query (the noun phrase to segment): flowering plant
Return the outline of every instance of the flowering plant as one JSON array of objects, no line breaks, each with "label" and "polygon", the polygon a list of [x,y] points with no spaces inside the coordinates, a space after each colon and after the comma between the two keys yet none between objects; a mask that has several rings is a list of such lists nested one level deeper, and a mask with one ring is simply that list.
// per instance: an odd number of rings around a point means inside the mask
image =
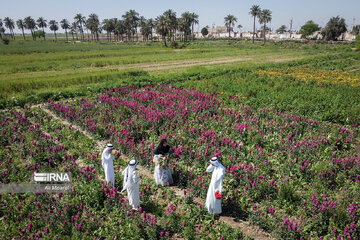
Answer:
[{"label": "flowering plant", "polygon": [[159,163],[161,169],[165,169],[168,168],[169,164],[169,158],[170,157],[166,156],[161,155],[157,160],[156,163]]}]

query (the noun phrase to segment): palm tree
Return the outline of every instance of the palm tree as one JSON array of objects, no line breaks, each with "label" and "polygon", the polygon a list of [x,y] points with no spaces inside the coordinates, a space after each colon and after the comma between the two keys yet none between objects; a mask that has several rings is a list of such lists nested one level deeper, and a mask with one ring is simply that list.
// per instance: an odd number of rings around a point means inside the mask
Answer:
[{"label": "palm tree", "polygon": [[179,30],[183,32],[183,37],[184,43],[187,39],[187,35],[188,37],[191,33],[191,28],[193,20],[193,17],[191,13],[189,12],[183,12],[179,21]]},{"label": "palm tree", "polygon": [[34,19],[32,18],[30,17],[32,16],[29,16],[24,19],[25,27],[26,29],[30,30],[34,41],[35,39],[36,41],[36,38],[34,34],[34,30],[36,29],[36,24]]},{"label": "palm tree", "polygon": [[83,15],[79,13],[80,14],[76,14],[76,17],[75,15],[74,19],[77,25],[80,30],[80,32],[82,35],[82,40],[84,40],[84,36],[83,25],[85,24],[86,20],[85,16],[81,16]]},{"label": "palm tree", "polygon": [[253,5],[250,10],[249,14],[253,16],[254,20],[253,25],[253,38],[252,42],[254,43],[255,31],[255,21],[257,16],[258,18],[261,12],[261,9],[259,5]]},{"label": "palm tree", "polygon": [[149,40],[149,37],[152,33],[152,31],[154,24],[152,19],[148,19],[150,20],[145,20],[145,21],[142,25],[140,30],[142,35],[143,35],[143,40]]},{"label": "palm tree", "polygon": [[178,26],[176,15],[176,12],[172,11],[174,10],[169,9],[163,13],[164,18],[165,17],[168,30],[169,30],[169,34],[168,34],[171,41],[171,38],[170,31],[172,35],[173,34],[175,33],[176,36],[176,30]]},{"label": "palm tree", "polygon": [[7,17],[3,19],[5,20],[4,21],[6,28],[8,28],[9,29],[13,39],[15,39],[14,32],[15,24],[13,20],[8,17]]},{"label": "palm tree", "polygon": [[140,16],[139,21],[138,22],[140,27],[141,27],[145,25],[147,20],[146,19],[144,16]]},{"label": "palm tree", "polygon": [[224,16],[225,25],[227,28],[229,34],[229,38],[230,38],[230,34],[232,27],[234,27],[236,21],[237,23],[237,18],[234,16],[229,14],[229,16],[228,14],[225,18]]},{"label": "palm tree", "polygon": [[3,27],[3,23],[1,19],[0,20],[0,39],[2,40],[3,39],[3,35],[5,32],[5,28]]},{"label": "palm tree", "polygon": [[147,25],[149,29],[151,38],[151,42],[153,38],[153,29],[155,24],[153,19],[151,18],[147,20]]},{"label": "palm tree", "polygon": [[74,22],[72,23],[70,28],[73,39],[74,41],[74,32],[76,34],[76,38],[78,41],[77,29],[78,31],[78,26],[77,22]]},{"label": "palm tree", "polygon": [[57,22],[54,20],[50,20],[49,22],[49,26],[50,30],[54,31],[55,37],[55,41],[57,41],[57,37],[56,32],[57,31],[59,27],[58,26],[58,22]]},{"label": "palm tree", "polygon": [[270,10],[266,9],[263,9],[259,17],[259,22],[260,24],[264,24],[263,28],[264,44],[266,43],[266,23],[270,22],[272,19],[272,14],[271,16],[272,12]]},{"label": "palm tree", "polygon": [[242,34],[241,33],[241,29],[244,27],[240,24],[236,27],[239,29],[239,34],[241,39]]},{"label": "palm tree", "polygon": [[280,28],[276,30],[277,33],[284,34],[282,33],[286,32],[286,27],[287,29],[286,25],[282,25],[279,27]]},{"label": "palm tree", "polygon": [[102,28],[107,32],[108,40],[111,41],[111,32],[114,32],[115,27],[115,23],[114,19],[104,19],[102,23]]},{"label": "palm tree", "polygon": [[116,18],[112,20],[114,20],[114,33],[117,37],[117,39],[123,41],[123,34],[127,33],[127,28],[126,30],[125,22],[123,20],[119,20]]},{"label": "palm tree", "polygon": [[192,12],[194,13],[191,13],[191,22],[192,30],[193,40],[195,39],[194,30],[194,26],[195,24],[199,24],[199,17],[196,13]]},{"label": "palm tree", "polygon": [[107,40],[110,41],[109,34],[109,32],[111,37],[110,21],[109,19],[103,19],[102,24],[102,29],[106,31],[107,35]]},{"label": "palm tree", "polygon": [[100,22],[98,16],[96,14],[92,13],[93,14],[90,14],[88,19],[87,22],[87,27],[91,32],[95,39],[95,36],[98,42],[99,40],[99,33],[101,33]]},{"label": "palm tree", "polygon": [[[124,22],[127,32],[128,36],[128,40],[130,40],[130,37],[132,33],[133,37],[137,33],[137,29],[139,20],[139,13],[138,13],[134,10],[129,10],[123,15],[122,16],[124,20]],[[134,38],[133,39],[134,41]]]},{"label": "palm tree", "polygon": [[165,16],[163,15],[159,15],[155,20],[155,26],[156,32],[162,36],[164,43],[165,47],[167,47],[166,40],[166,36],[167,36],[169,31],[168,26],[167,20]]},{"label": "palm tree", "polygon": [[[87,33],[87,37],[88,41],[90,41],[89,26],[88,28],[89,25],[88,20],[85,20],[84,25],[84,31],[85,29]],[[95,35],[92,34],[92,40],[96,39],[95,38]]]},{"label": "palm tree", "polygon": [[61,28],[65,30],[66,37],[66,41],[68,41],[68,36],[67,31],[70,27],[70,25],[67,19],[63,19],[60,21],[61,27]]},{"label": "palm tree", "polygon": [[24,20],[18,19],[16,23],[18,28],[22,30],[22,32],[24,40],[25,40],[25,36],[24,31],[25,25],[23,21]]},{"label": "palm tree", "polygon": [[115,39],[115,41],[118,41],[119,39],[119,32],[117,30],[117,26],[119,23],[119,19],[117,18],[113,18],[111,19],[113,26],[113,31]]},{"label": "palm tree", "polygon": [[40,29],[41,27],[43,31],[44,42],[46,40],[45,37],[45,33],[44,28],[48,27],[47,26],[47,20],[43,19],[45,18],[39,17],[37,21],[37,25]]}]

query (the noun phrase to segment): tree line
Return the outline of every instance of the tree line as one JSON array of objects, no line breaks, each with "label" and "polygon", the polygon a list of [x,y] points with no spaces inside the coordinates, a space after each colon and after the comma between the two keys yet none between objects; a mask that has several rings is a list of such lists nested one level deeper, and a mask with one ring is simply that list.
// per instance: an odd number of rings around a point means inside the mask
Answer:
[{"label": "tree line", "polygon": [[[110,41],[113,35],[116,41],[124,40],[133,41],[138,40],[138,31],[139,29],[144,41],[148,41],[153,39],[153,31],[160,35],[166,47],[168,41],[174,41],[179,40],[184,42],[195,38],[194,33],[194,26],[199,23],[199,16],[193,12],[183,12],[179,18],[173,10],[169,9],[154,19],[151,18],[147,19],[134,10],[129,10],[120,18],[104,19],[101,23],[97,14],[92,13],[87,18],[80,13],[75,15],[71,23],[66,19],[62,19],[59,24],[56,20],[48,21],[41,16],[36,20],[30,16],[16,20],[16,26],[20,29],[25,41],[25,30],[29,30],[33,39],[40,38],[46,39],[45,28],[49,27],[50,30],[54,32],[55,38],[57,42],[57,37],[56,33],[60,26],[65,32],[67,42],[70,34],[73,40],[99,40],[99,34],[105,31]],[[271,30],[265,25],[272,20],[272,12],[268,9],[261,9],[259,5],[253,5],[250,9],[249,13],[253,19],[253,32],[252,41],[254,44],[256,32],[256,18],[262,26],[261,29],[263,39],[265,45],[266,39],[266,32]],[[321,32],[325,40],[337,40],[340,35],[347,30],[345,20],[338,16],[330,19],[326,26]],[[3,22],[0,18],[0,36],[2,39],[5,32],[4,26],[8,29],[12,38],[15,39],[14,28],[15,30],[15,21],[7,16]],[[315,32],[322,29],[317,24],[310,20],[301,27],[300,32],[303,38],[310,36]],[[230,33],[238,20],[235,16],[230,14],[224,17],[224,22],[230,37]],[[353,27],[352,33],[356,35],[359,34],[360,24]],[[279,33],[287,32],[287,26],[283,25],[276,31]],[[208,27],[204,27],[201,32],[205,37],[208,33]],[[241,29],[243,25],[239,24],[237,27]]]},{"label": "tree line", "polygon": [[[48,21],[41,16],[36,20],[30,16],[16,20],[16,26],[22,31],[22,35],[25,41],[25,30],[29,30],[33,39],[40,38],[46,39],[45,28],[49,27],[54,33],[56,42],[57,38],[56,34],[60,26],[65,32],[67,42],[70,34],[73,40],[99,40],[99,34],[105,31],[109,40],[114,36],[116,41],[122,40],[133,41],[138,40],[138,30],[139,28],[144,41],[152,40],[154,31],[160,35],[166,46],[166,41],[175,41],[178,35],[178,40],[185,41],[190,39],[194,39],[194,25],[199,24],[199,17],[196,13],[186,12],[182,13],[179,18],[174,11],[169,9],[159,16],[154,19],[151,18],[147,19],[134,10],[129,10],[120,18],[104,19],[101,23],[97,14],[92,13],[87,18],[80,13],[75,15],[72,23],[66,19],[62,19],[59,24],[56,20]],[[12,38],[15,39],[14,28],[15,30],[15,21],[6,16],[4,23],[0,18],[0,32],[1,38],[5,32],[4,24],[9,31]]]}]

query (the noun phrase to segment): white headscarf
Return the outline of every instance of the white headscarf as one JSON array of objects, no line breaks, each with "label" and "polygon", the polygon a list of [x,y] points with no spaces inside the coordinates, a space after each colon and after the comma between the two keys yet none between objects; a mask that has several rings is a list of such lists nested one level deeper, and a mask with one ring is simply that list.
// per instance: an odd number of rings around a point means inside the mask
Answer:
[{"label": "white headscarf", "polygon": [[136,169],[136,165],[137,163],[134,159],[130,161],[128,166],[122,173],[124,176],[123,184],[123,188],[122,191],[123,191],[129,188],[131,185],[133,178],[133,174]]},{"label": "white headscarf", "polygon": [[109,143],[108,145],[107,143],[107,147],[104,150],[101,156],[101,162],[103,166],[104,162],[111,160],[111,158],[113,158],[110,153],[109,150],[113,149],[113,145]]},{"label": "white headscarf", "polygon": [[216,157],[214,157],[210,159],[210,164],[211,162],[214,166],[215,164],[215,167],[219,167],[217,166],[222,165],[218,162],[218,158]]},{"label": "white headscarf", "polygon": [[211,157],[210,164],[211,162],[214,166],[215,164],[215,169],[221,169],[222,171],[221,170],[219,175],[218,173],[216,179],[220,179],[224,174],[225,176],[225,167],[219,162],[217,157],[213,157],[212,159]]}]

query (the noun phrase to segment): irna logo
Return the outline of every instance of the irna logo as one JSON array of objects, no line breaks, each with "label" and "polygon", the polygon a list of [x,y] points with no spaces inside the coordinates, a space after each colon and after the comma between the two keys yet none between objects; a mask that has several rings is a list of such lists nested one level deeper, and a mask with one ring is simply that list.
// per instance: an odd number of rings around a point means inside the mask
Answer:
[{"label": "irna logo", "polygon": [[34,173],[34,181],[39,182],[70,182],[70,173]]}]

